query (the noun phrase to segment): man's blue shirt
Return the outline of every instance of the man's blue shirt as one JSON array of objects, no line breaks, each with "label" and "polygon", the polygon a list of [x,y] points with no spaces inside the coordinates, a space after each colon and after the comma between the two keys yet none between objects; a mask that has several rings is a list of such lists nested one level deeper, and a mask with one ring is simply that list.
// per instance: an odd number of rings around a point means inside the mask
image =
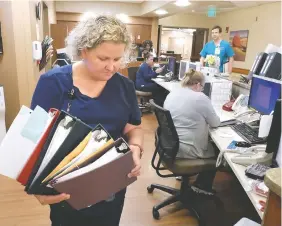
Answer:
[{"label": "man's blue shirt", "polygon": [[[219,56],[220,60],[220,72],[223,72],[223,64],[229,60],[227,59],[233,56],[234,56],[234,52],[232,48],[228,42],[224,40],[221,40],[220,43],[220,52],[218,56]],[[211,41],[207,43],[206,43],[200,54],[202,57],[206,58],[207,55],[217,55],[215,52],[217,47],[214,42],[215,41]]]},{"label": "man's blue shirt", "polygon": [[55,108],[66,111],[69,102],[68,95],[72,88],[74,88],[75,92],[74,94],[75,98],[72,102],[70,110],[70,114],[78,118],[87,124],[93,127],[100,123],[110,134],[115,139],[122,137],[124,128],[127,123],[135,125],[139,125],[141,122],[141,114],[138,105],[133,82],[118,73],[114,74],[107,82],[105,87],[99,97],[92,98],[81,93],[79,89],[73,85],[72,70],[72,65],[68,65],[63,67],[52,69],[40,77],[32,99],[31,108],[33,109],[38,105],[47,111],[51,108]]}]

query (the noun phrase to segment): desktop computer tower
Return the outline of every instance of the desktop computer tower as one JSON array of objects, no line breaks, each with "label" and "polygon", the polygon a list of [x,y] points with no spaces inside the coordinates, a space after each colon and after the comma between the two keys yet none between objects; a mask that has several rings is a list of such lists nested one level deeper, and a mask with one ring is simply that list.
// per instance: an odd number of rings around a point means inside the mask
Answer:
[{"label": "desktop computer tower", "polygon": [[6,130],[5,117],[5,104],[4,91],[3,86],[0,85],[0,143],[1,143],[3,139],[6,134]]},{"label": "desktop computer tower", "polygon": [[269,53],[269,54],[259,75],[262,76],[264,76],[270,78],[281,80],[281,54],[277,52],[272,52],[274,53]]},{"label": "desktop computer tower", "polygon": [[254,74],[257,75],[259,75],[264,64],[268,55],[267,53],[263,52],[262,52],[258,54],[257,55],[250,71],[248,77],[248,79],[251,79]]}]

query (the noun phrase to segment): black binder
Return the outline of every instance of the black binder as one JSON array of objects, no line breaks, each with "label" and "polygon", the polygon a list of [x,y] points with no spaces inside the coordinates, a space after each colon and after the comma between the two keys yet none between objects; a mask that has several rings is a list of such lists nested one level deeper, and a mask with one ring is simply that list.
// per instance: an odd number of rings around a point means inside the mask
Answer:
[{"label": "black binder", "polygon": [[[72,151],[85,137],[92,129],[92,128],[84,123],[80,120],[70,115],[66,112],[62,111],[59,116],[44,146],[42,152],[41,150],[40,156],[33,170],[26,186],[25,191],[29,194],[45,194],[51,192],[46,189],[46,185],[40,183],[45,179],[44,178],[49,175],[50,172],[62,161],[64,157]],[[65,116],[70,116],[74,120],[71,131],[69,133],[66,138],[58,149],[54,156],[51,159],[43,170],[34,182],[32,182],[41,164],[48,149],[49,145],[51,141],[61,120],[65,118]]]}]

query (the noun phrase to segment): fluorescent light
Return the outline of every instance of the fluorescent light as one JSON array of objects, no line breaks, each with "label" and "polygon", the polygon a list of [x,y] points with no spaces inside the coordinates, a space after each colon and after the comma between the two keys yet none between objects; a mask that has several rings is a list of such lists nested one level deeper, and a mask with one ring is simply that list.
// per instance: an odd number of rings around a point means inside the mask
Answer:
[{"label": "fluorescent light", "polygon": [[190,5],[191,3],[187,0],[178,0],[175,2],[175,6],[176,5],[180,7],[185,7]]},{"label": "fluorescent light", "polygon": [[155,13],[159,15],[163,15],[169,13],[165,10],[159,9],[160,10],[156,10]]}]

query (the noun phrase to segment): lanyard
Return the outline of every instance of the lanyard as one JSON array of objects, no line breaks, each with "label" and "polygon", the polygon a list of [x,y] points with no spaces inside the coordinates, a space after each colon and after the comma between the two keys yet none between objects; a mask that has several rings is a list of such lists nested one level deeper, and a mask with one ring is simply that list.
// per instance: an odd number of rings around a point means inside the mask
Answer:
[{"label": "lanyard", "polygon": [[70,107],[71,109],[72,102],[75,98],[74,92],[74,88],[73,87],[69,93],[68,91],[68,98],[69,100],[67,108],[67,112],[69,113],[70,111]]}]

